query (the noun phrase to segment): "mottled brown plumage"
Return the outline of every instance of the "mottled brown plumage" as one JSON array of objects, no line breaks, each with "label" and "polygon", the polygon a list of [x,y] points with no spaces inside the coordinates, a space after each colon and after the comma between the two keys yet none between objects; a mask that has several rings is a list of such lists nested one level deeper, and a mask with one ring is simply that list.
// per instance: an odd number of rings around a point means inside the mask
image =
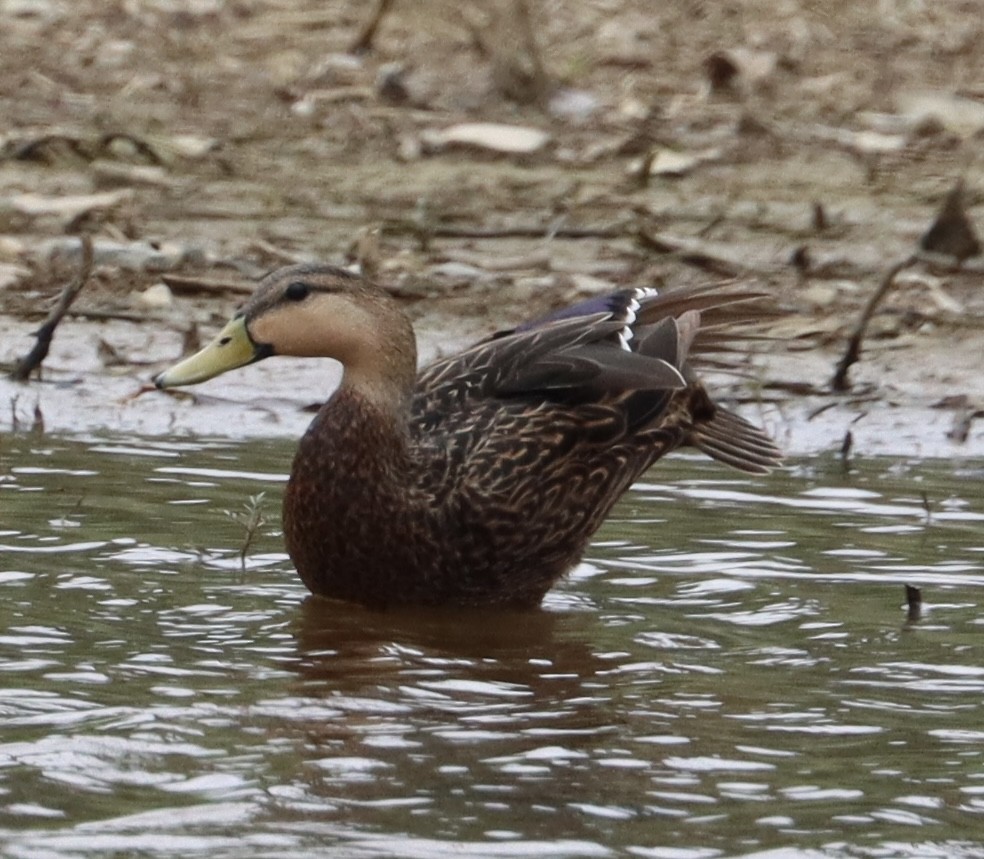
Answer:
[{"label": "mottled brown plumage", "polygon": [[725,327],[751,293],[707,286],[667,293],[630,288],[493,336],[459,354],[438,360],[417,373],[413,331],[394,298],[351,273],[327,266],[293,266],[267,276],[254,297],[208,348],[158,377],[161,388],[194,382],[271,354],[336,357],[345,367],[342,383],[301,438],[284,499],[284,531],[288,551],[307,587],[314,593],[374,605],[402,604],[536,606],[554,583],[579,561],[588,541],[625,489],[661,455],[688,444],[733,467],[759,474],[778,462],[779,451],[763,432],[731,412],[713,404],[690,362],[734,344]]}]

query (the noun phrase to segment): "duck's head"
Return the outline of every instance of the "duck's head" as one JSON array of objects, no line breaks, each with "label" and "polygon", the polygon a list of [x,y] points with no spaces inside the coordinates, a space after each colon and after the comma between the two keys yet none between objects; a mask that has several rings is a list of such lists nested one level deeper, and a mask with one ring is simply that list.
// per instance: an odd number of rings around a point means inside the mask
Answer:
[{"label": "duck's head", "polygon": [[403,401],[411,392],[416,374],[416,346],[411,325],[391,295],[379,287],[346,270],[326,265],[297,265],[276,270],[262,280],[253,296],[207,346],[155,377],[154,382],[161,389],[200,383],[230,370],[276,355],[333,358],[344,365],[343,385],[350,385],[372,399],[381,397],[385,401]]}]

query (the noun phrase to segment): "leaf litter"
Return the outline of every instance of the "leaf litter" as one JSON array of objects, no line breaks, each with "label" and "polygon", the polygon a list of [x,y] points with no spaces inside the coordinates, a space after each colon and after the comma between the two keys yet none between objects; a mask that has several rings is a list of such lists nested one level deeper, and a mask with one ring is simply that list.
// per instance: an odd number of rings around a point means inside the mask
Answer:
[{"label": "leaf litter", "polygon": [[[726,395],[764,413],[792,450],[838,449],[850,427],[853,452],[981,453],[984,436],[973,422],[984,399],[979,363],[984,325],[979,219],[984,97],[971,87],[945,89],[946,81],[984,79],[984,59],[961,34],[978,24],[960,4],[939,9],[931,22],[837,0],[821,14],[806,3],[766,3],[744,11],[740,34],[726,11],[710,6],[698,21],[672,4],[656,9],[642,0],[560,7],[523,0],[470,4],[343,3],[331,13],[315,2],[255,4],[249,11],[169,0],[106,17],[98,0],[80,0],[69,17],[39,5],[12,17],[0,93],[7,122],[0,145],[0,361],[9,371],[80,262],[78,234],[93,236],[93,276],[60,323],[37,390],[48,432],[110,426],[153,432],[216,432],[234,423],[244,433],[292,433],[308,419],[301,407],[332,383],[323,366],[298,366],[286,397],[263,364],[245,371],[240,404],[202,393],[199,406],[157,397],[132,400],[154,367],[177,358],[190,331],[210,331],[263,271],[297,258],[366,265],[403,300],[420,329],[425,357],[593,291],[641,282],[665,288],[722,277],[750,278],[771,292],[784,315],[772,328],[779,341],[749,363],[755,386],[722,380]],[[860,327],[859,352],[839,394],[829,388],[834,363]],[[3,378],[0,398],[14,401],[24,389]]]}]

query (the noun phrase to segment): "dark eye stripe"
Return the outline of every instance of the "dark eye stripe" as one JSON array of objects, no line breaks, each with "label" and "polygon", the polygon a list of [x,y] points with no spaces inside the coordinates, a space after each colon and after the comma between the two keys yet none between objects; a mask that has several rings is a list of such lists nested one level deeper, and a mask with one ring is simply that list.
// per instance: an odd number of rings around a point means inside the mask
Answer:
[{"label": "dark eye stripe", "polygon": [[284,294],[285,298],[290,301],[300,301],[306,298],[310,292],[310,288],[306,283],[299,281],[294,281],[287,285]]}]

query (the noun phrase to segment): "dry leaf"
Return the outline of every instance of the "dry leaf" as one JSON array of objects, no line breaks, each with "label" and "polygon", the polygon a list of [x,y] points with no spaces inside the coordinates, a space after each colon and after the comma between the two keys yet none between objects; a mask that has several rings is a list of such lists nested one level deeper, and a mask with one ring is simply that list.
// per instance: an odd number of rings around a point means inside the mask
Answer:
[{"label": "dry leaf", "polygon": [[959,263],[970,257],[976,256],[981,253],[981,246],[973,226],[966,212],[963,201],[964,189],[962,179],[950,191],[933,223],[920,240],[920,248],[929,252],[942,254],[952,257]]},{"label": "dry leaf", "polygon": [[899,95],[897,102],[899,110],[915,125],[931,120],[940,123],[945,129],[962,137],[970,137],[984,129],[984,103],[943,92],[926,91]]},{"label": "dry leaf", "polygon": [[48,196],[32,193],[17,194],[6,201],[9,209],[21,215],[31,218],[51,216],[73,219],[90,212],[112,208],[133,198],[134,193],[130,188],[87,195]]},{"label": "dry leaf", "polygon": [[682,152],[666,148],[659,148],[653,155],[649,170],[650,175],[683,176],[700,164],[718,158],[720,154],[719,149],[709,149],[687,152]]},{"label": "dry leaf", "polygon": [[136,296],[136,300],[139,305],[151,309],[155,309],[166,308],[172,306],[174,301],[172,292],[166,284],[162,283],[157,283],[140,292]]},{"label": "dry leaf", "polygon": [[874,155],[898,152],[904,149],[908,144],[908,136],[900,134],[888,134],[875,131],[854,131],[846,129],[821,126],[815,129],[816,136],[823,140],[827,140],[861,155]]},{"label": "dry leaf", "polygon": [[881,154],[901,151],[907,144],[907,137],[900,135],[885,134],[873,131],[861,131],[852,133],[847,139],[849,147],[863,154]]},{"label": "dry leaf", "polygon": [[774,73],[777,65],[777,56],[773,53],[740,47],[714,52],[704,62],[704,68],[712,91],[746,91],[762,83]]},{"label": "dry leaf", "polygon": [[[219,141],[214,138],[188,134],[180,134],[156,140],[158,150],[169,151],[178,156],[192,160],[200,160],[217,148]],[[165,156],[162,160],[168,160]]]},{"label": "dry leaf", "polygon": [[425,147],[432,152],[454,147],[462,147],[475,148],[505,154],[532,154],[544,148],[551,138],[548,133],[532,127],[492,123],[462,123],[440,130],[431,130],[422,134],[421,140]]}]

